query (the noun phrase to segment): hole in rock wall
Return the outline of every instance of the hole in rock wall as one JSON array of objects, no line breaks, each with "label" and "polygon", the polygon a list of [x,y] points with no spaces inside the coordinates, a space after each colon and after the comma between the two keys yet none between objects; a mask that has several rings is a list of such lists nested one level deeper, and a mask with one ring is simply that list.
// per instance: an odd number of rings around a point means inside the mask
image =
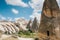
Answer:
[{"label": "hole in rock wall", "polygon": [[47,32],[47,36],[51,35],[50,34],[48,30]]}]

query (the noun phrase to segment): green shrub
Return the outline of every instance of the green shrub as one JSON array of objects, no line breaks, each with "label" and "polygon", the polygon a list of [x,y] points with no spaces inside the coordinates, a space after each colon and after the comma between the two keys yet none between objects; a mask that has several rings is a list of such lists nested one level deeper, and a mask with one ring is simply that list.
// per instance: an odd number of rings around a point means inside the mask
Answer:
[{"label": "green shrub", "polygon": [[29,37],[30,38],[35,37],[35,34],[29,31],[19,31],[18,34],[19,37]]}]

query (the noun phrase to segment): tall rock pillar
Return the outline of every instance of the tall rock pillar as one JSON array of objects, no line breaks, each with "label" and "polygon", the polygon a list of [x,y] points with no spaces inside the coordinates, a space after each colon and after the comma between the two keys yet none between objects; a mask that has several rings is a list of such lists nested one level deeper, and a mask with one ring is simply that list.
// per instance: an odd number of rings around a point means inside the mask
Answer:
[{"label": "tall rock pillar", "polygon": [[40,34],[47,36],[51,37],[49,36],[53,37],[51,36],[56,36],[57,35],[56,32],[57,29],[55,28],[58,28],[60,26],[59,23],[60,20],[57,20],[60,18],[59,13],[60,15],[59,11],[59,7],[56,0],[45,0],[43,6],[41,17],[40,26],[39,27],[39,31],[40,35],[39,33],[40,37],[42,35]]}]

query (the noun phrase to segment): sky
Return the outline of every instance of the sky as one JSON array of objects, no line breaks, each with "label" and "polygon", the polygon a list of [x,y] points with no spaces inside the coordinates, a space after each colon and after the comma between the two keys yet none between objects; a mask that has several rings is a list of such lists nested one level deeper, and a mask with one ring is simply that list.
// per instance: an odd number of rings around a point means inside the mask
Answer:
[{"label": "sky", "polygon": [[[33,19],[36,17],[39,21],[40,20],[41,14],[42,9],[44,0],[0,0],[0,20],[6,20],[13,21],[20,18],[23,18],[28,20]],[[57,1],[60,7],[60,0],[57,0]]]}]

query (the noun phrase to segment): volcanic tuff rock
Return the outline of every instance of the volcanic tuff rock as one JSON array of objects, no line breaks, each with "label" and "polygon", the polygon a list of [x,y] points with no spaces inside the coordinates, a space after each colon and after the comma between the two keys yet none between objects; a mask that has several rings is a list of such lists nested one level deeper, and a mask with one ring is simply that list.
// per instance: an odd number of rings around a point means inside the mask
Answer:
[{"label": "volcanic tuff rock", "polygon": [[14,22],[18,23],[23,30],[27,30],[26,27],[28,23],[28,21],[27,20],[23,18],[20,18],[18,19]]},{"label": "volcanic tuff rock", "polygon": [[[46,36],[50,36],[50,37],[54,36],[55,37],[60,38],[60,28],[59,30],[60,26],[60,14],[59,7],[56,0],[45,0],[43,6],[42,12],[41,16],[42,14],[41,18],[41,22],[39,28],[39,33],[41,33]],[[39,35],[40,35],[41,34],[39,34]]]},{"label": "volcanic tuff rock", "polygon": [[0,31],[4,32],[2,33],[10,34],[18,32],[20,30],[19,27],[16,26],[13,22],[7,21],[0,21]]},{"label": "volcanic tuff rock", "polygon": [[25,19],[19,19],[13,22],[14,21],[8,21],[4,20],[0,21],[0,31],[4,32],[2,33],[10,34],[17,33],[22,30],[26,30],[27,22]]},{"label": "volcanic tuff rock", "polygon": [[33,21],[31,20],[30,19],[27,25],[27,29],[31,31],[32,32],[36,32],[34,33],[38,32],[39,23],[36,18],[36,16]]}]

